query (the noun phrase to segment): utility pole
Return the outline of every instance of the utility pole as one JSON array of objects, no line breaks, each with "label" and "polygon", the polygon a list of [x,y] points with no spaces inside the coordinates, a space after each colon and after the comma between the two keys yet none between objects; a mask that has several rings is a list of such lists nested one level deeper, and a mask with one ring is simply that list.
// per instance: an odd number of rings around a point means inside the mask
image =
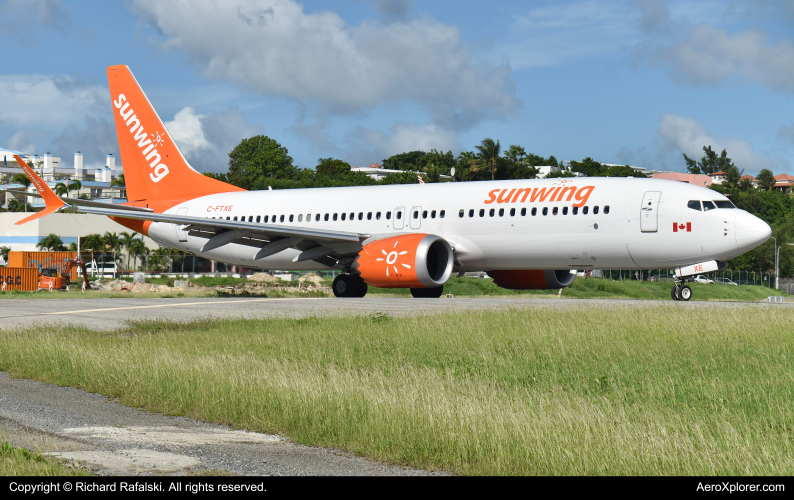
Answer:
[{"label": "utility pole", "polygon": [[775,240],[774,256],[775,258],[775,272],[776,276],[775,285],[775,289],[779,289],[778,270],[778,263],[779,249],[777,246],[776,238],[774,237],[770,237]]}]

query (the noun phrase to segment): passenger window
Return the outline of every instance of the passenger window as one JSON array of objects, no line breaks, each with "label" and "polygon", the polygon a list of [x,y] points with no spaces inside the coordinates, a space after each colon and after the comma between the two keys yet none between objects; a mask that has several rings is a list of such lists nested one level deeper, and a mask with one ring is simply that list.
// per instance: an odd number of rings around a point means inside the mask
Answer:
[{"label": "passenger window", "polygon": [[256,218],[256,222],[259,223],[261,219],[261,216],[257,216]]},{"label": "passenger window", "polygon": [[589,210],[589,207],[585,206],[584,208],[583,206],[583,215],[587,215]]},{"label": "passenger window", "polygon": [[706,211],[712,210],[716,208],[712,202],[710,201],[703,201],[703,210]]},{"label": "passenger window", "polygon": [[[376,220],[380,220],[381,216],[381,212],[377,212],[376,215]],[[390,216],[390,214],[387,214],[387,220]]]},{"label": "passenger window", "polygon": [[479,211],[479,215],[480,217],[484,217],[485,214],[485,210],[484,209],[480,209]]},{"label": "passenger window", "polygon": [[353,212],[351,212],[349,216],[349,220],[351,220],[351,221],[355,219],[355,213]]},{"label": "passenger window", "polygon": [[372,218],[372,214],[373,216],[372,212],[368,212],[367,216],[367,220],[371,220]]},{"label": "passenger window", "polygon": [[427,218],[428,212],[429,211],[425,210],[422,213],[422,218],[425,219]]},{"label": "passenger window", "polygon": [[702,210],[701,206],[701,202],[698,200],[691,200],[687,203],[688,208],[695,210],[700,211]]},{"label": "passenger window", "polygon": [[464,209],[460,209],[459,213],[459,217],[462,218],[464,217],[465,213]]},{"label": "passenger window", "polygon": [[321,214],[319,213],[318,212],[315,216],[315,221],[318,221],[318,223],[321,219]]},{"label": "passenger window", "polygon": [[347,215],[346,213],[342,213],[341,216],[341,220],[344,221],[346,220],[346,215]]},{"label": "passenger window", "polygon": [[396,214],[396,219],[401,219],[402,213],[401,211],[397,211]]},{"label": "passenger window", "polygon": [[324,217],[324,221],[329,221],[329,213],[326,213]]},{"label": "passenger window", "polygon": [[363,212],[360,212],[358,216],[358,220],[363,220]]},{"label": "passenger window", "polygon": [[542,211],[542,213],[544,216],[548,215],[548,207],[544,207]]},{"label": "passenger window", "polygon": [[289,221],[291,224],[294,220],[294,217],[291,213],[289,217]]},{"label": "passenger window", "polygon": [[431,218],[436,218],[436,211],[434,210],[432,211],[431,212]]},{"label": "passenger window", "polygon": [[604,205],[604,215],[609,214],[610,208],[607,204],[605,207]]},{"label": "passenger window", "polygon": [[504,216],[504,208],[501,208],[499,211],[499,216],[502,217]]},{"label": "passenger window", "polygon": [[302,222],[303,216],[303,214],[299,214],[298,217],[298,222]]},{"label": "passenger window", "polygon": [[572,215],[573,213],[573,215],[577,215],[579,211],[579,207],[573,207]]},{"label": "passenger window", "polygon": [[598,214],[599,212],[599,206],[594,206],[593,212],[594,214]]},{"label": "passenger window", "polygon": [[281,215],[279,220],[283,223],[285,219],[285,215]]},{"label": "passenger window", "polygon": [[568,213],[568,207],[566,206],[565,208],[564,206],[562,211],[563,215],[567,215]]},{"label": "passenger window", "polygon": [[537,212],[537,208],[532,208],[531,214],[532,216],[536,216]]},{"label": "passenger window", "polygon": [[526,211],[527,211],[525,207],[521,209],[521,216],[526,216]]},{"label": "passenger window", "polygon": [[272,217],[272,222],[275,223],[276,223],[277,219],[277,217],[278,216],[274,215]]},{"label": "passenger window", "polygon": [[474,209],[470,209],[469,212],[469,217],[474,217],[474,213],[475,213]]},{"label": "passenger window", "polygon": [[510,217],[515,216],[516,210],[515,208],[511,208],[510,213]]},{"label": "passenger window", "polygon": [[264,215],[264,219],[263,221],[264,223],[268,223],[269,218],[270,217],[266,215],[265,217]]},{"label": "passenger window", "polygon": [[229,218],[227,215],[226,220],[230,220],[230,216]]},{"label": "passenger window", "polygon": [[391,214],[392,216],[391,212],[386,212],[386,219],[389,220],[391,219]]},{"label": "passenger window", "polygon": [[495,208],[494,210],[493,208],[489,210],[489,216],[492,217],[495,215]]},{"label": "passenger window", "polygon": [[[333,221],[337,221],[338,217],[338,215],[339,214],[335,213],[333,215]],[[343,215],[344,217],[344,214]]]},{"label": "passenger window", "polygon": [[237,215],[236,217],[235,215],[233,218],[233,221],[237,221],[238,219]]},{"label": "passenger window", "polygon": [[439,214],[440,218],[444,218],[445,216],[445,210],[441,210]]},{"label": "passenger window", "polygon": [[555,217],[558,213],[558,207],[553,207],[552,215],[553,214]]}]

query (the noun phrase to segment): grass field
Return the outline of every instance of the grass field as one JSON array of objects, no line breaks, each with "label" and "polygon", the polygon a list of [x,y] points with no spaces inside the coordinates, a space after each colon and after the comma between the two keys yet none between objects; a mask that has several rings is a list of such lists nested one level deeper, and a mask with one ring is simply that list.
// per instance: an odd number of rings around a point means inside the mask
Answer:
[{"label": "grass field", "polygon": [[60,462],[54,459],[43,456],[37,451],[32,451],[26,448],[19,448],[15,447],[9,442],[4,442],[0,441],[0,476],[72,476],[76,475],[85,476],[85,472],[63,466]]},{"label": "grass field", "polygon": [[206,321],[184,324],[146,322],[108,334],[67,327],[0,332],[0,368],[15,376],[78,387],[117,398],[124,404],[259,431],[281,433],[300,443],[345,449],[372,458],[462,474],[789,475],[794,468],[794,336],[788,307],[688,308],[663,303],[646,307],[506,309],[394,319],[385,316]]}]

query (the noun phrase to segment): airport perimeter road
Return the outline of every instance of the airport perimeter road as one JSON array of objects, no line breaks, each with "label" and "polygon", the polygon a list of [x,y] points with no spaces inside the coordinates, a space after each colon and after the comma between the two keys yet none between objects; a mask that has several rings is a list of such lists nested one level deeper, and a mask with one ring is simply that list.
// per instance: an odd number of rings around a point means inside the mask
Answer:
[{"label": "airport perimeter road", "polygon": [[25,380],[10,378],[5,372],[0,372],[0,430],[4,438],[18,446],[38,449],[81,464],[102,475],[180,474],[208,472],[214,474],[225,472],[240,475],[430,475],[435,473],[374,462],[340,451],[296,445],[279,436],[239,431],[182,417],[169,417],[123,406],[109,401],[102,395]]},{"label": "airport perimeter road", "polygon": [[65,299],[12,299],[0,301],[0,329],[67,324],[80,325],[97,330],[108,330],[125,326],[131,321],[159,319],[175,321],[185,321],[212,317],[227,318],[299,317],[333,315],[361,315],[384,314],[395,316],[430,314],[440,311],[461,311],[475,309],[540,307],[578,307],[582,308],[627,307],[669,305],[685,308],[716,307],[792,307],[794,303],[778,304],[731,302],[686,302],[596,299],[518,298],[478,298],[428,299],[367,297],[362,299],[314,298],[139,298]]}]

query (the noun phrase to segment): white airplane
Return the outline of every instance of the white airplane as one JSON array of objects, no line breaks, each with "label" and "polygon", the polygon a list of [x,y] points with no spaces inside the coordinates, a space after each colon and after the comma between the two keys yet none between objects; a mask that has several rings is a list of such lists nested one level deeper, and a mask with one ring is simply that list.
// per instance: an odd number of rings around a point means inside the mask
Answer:
[{"label": "white airplane", "polygon": [[576,270],[676,268],[677,280],[670,294],[677,300],[690,300],[692,291],[685,283],[697,275],[724,268],[724,262],[764,243],[772,233],[766,222],[734,206],[728,198],[712,190],[680,182],[639,178],[570,178],[256,191],[247,191],[200,174],[189,165],[127,66],[108,67],[109,84],[129,202],[119,206],[58,198],[22,161],[18,160],[46,200],[47,209],[19,223],[59,210],[103,215],[162,244],[214,260],[254,268],[290,270],[341,270],[332,286],[336,297],[364,297],[368,286],[410,288],[413,297],[440,297],[443,285],[454,272],[486,271],[500,287],[515,289],[558,289],[572,284]]}]

